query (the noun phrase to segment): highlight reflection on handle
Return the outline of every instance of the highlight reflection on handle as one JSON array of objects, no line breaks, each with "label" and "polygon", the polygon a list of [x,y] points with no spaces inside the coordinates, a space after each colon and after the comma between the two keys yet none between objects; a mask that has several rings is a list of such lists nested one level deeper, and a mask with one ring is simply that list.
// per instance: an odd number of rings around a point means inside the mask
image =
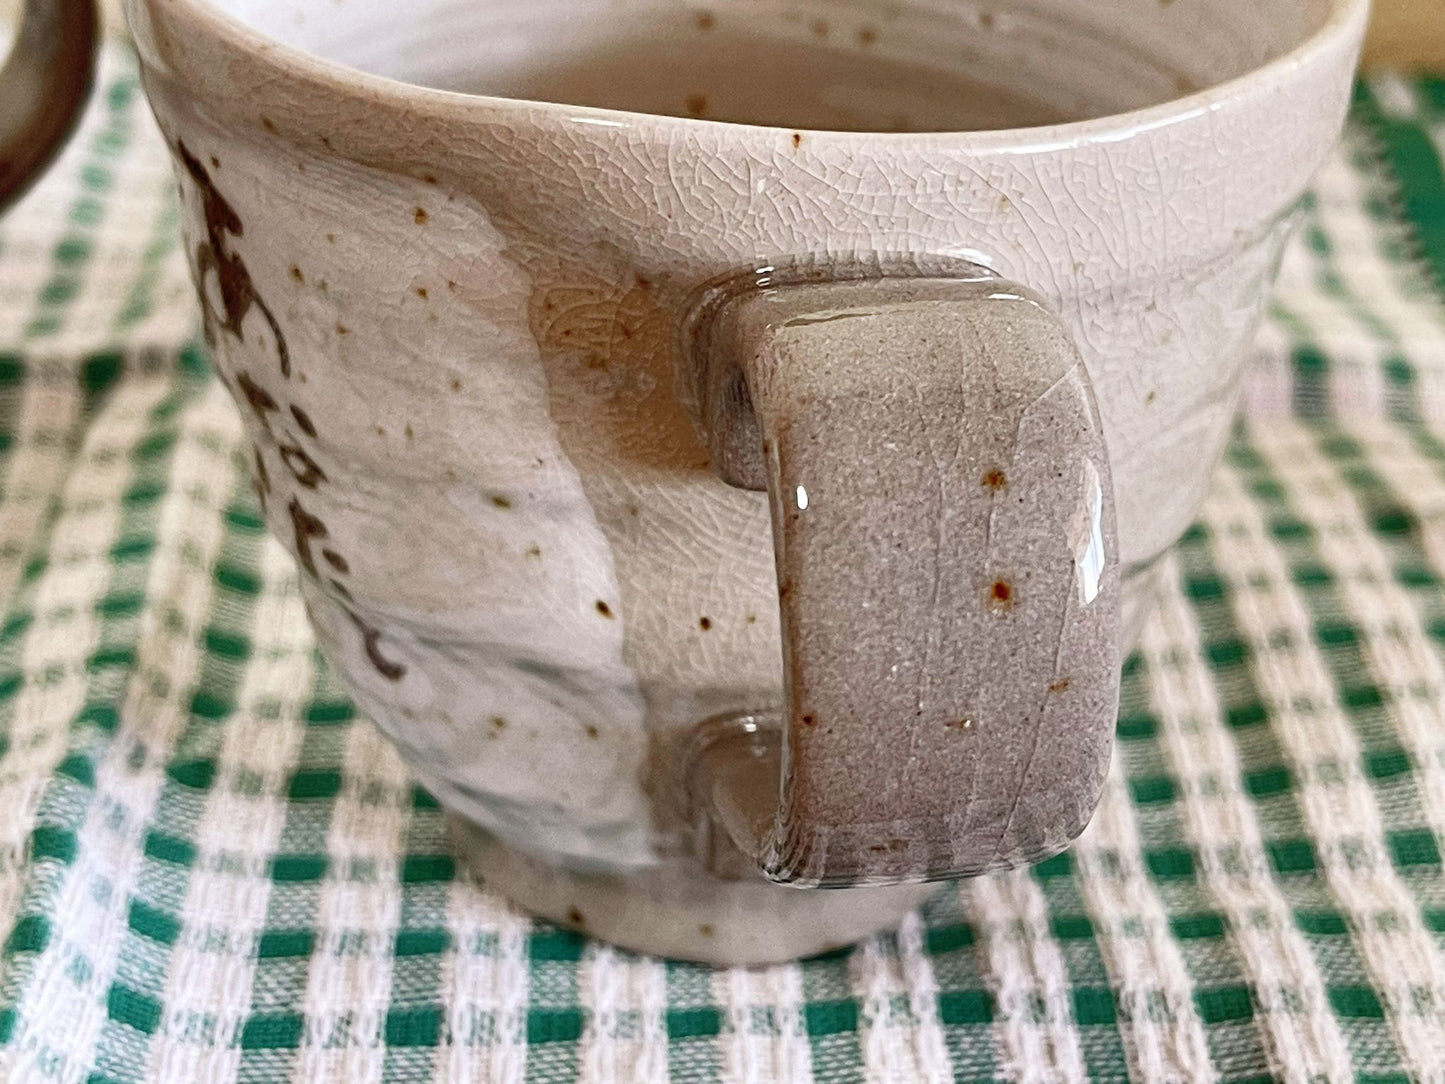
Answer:
[{"label": "highlight reflection on handle", "polygon": [[805,886],[877,884],[960,876],[1037,861],[1059,851],[1084,828],[1097,802],[1110,755],[1119,676],[1119,584],[1109,463],[1087,374],[1067,330],[1036,295],[993,277],[957,279],[920,277],[784,282],[714,291],[698,308],[687,330],[697,413],[718,472],[729,483],[770,492],[784,647],[785,704],[769,756],[761,713],[743,740],[721,720],[709,724],[723,736],[697,745],[692,800],[714,831],[720,831],[771,880]]}]

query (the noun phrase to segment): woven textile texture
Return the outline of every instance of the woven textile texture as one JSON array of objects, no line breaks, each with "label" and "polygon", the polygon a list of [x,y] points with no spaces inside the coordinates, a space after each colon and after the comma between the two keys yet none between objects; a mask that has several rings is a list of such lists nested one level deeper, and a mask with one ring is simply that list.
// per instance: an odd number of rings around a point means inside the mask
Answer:
[{"label": "woven textile texture", "polygon": [[459,871],[444,841],[442,815],[316,656],[290,559],[266,537],[250,492],[235,409],[208,374],[178,236],[172,177],[125,52],[114,48],[79,136],[44,181],[0,225],[0,1080],[179,1081],[771,1082],[1445,1080],[1445,175],[1445,83],[1379,78],[1361,86],[1350,130],[1310,198],[1251,368],[1242,422],[1199,521],[1168,560],[1166,593],[1125,673],[1116,758],[1101,811],[1073,850],[1032,870],[951,886],[898,930],[848,951],[775,968],[726,971],[639,957],[529,919]]}]

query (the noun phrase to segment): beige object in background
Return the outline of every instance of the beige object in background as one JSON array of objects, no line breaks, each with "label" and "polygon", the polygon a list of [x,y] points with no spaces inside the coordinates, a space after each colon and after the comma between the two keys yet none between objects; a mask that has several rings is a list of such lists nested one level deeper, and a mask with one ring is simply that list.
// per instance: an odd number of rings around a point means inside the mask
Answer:
[{"label": "beige object in background", "polygon": [[1373,68],[1391,68],[1445,72],[1445,5],[1439,0],[1375,0],[1371,27],[1364,58],[1365,66]]},{"label": "beige object in background", "polygon": [[[1371,27],[1364,54],[1364,65],[1368,68],[1397,68],[1445,72],[1445,0],[1374,0]],[[107,26],[112,33],[123,34],[124,30],[119,8],[119,0],[102,0]],[[0,0],[0,25],[12,23],[22,0]]]}]

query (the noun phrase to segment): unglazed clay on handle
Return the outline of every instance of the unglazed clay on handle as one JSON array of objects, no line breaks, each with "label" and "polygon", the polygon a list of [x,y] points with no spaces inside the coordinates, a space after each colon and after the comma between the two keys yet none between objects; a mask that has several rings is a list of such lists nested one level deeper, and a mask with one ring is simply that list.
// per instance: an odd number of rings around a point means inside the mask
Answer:
[{"label": "unglazed clay on handle", "polygon": [[[693,773],[710,784],[698,799],[708,817],[773,880],[802,886],[880,884],[966,875],[1038,861],[1062,849],[1084,828],[1098,801],[1110,754],[1119,680],[1120,592],[1112,481],[1100,422],[1085,368],[1065,327],[1035,294],[991,276],[956,279],[895,277],[787,284],[770,275],[711,291],[688,328],[695,402],[717,472],[733,485],[770,490],[782,623],[786,697],[780,802],[759,802],[767,788],[717,785],[719,770]],[[699,757],[719,756],[720,743],[700,744]]]},{"label": "unglazed clay on handle", "polygon": [[0,73],[0,211],[20,196],[55,155],[73,127],[87,99],[93,80],[94,59],[99,35],[99,19],[93,0],[27,0],[17,38]]}]

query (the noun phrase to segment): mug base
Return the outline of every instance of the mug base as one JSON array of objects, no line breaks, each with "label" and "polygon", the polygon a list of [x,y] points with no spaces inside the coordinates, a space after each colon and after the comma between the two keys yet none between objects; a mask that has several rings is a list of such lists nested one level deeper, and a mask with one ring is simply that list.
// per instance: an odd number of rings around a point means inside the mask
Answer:
[{"label": "mug base", "polygon": [[845,947],[899,924],[908,913],[946,886],[936,883],[879,888],[798,890],[758,880],[726,881],[706,875],[691,862],[674,861],[630,875],[587,874],[550,867],[505,846],[479,826],[449,814],[447,831],[461,859],[485,883],[525,910],[561,925],[636,952],[721,966],[756,965],[789,961]]},{"label": "mug base", "polygon": [[[448,834],[460,858],[482,881],[524,910],[558,924],[633,951],[720,966],[755,965],[786,962],[846,947],[891,927],[946,886],[946,882],[877,888],[831,889],[795,889],[759,880],[726,880],[709,875],[693,862],[681,858],[629,875],[586,874],[554,867],[507,847],[480,826],[454,813],[447,813]],[[1123,646],[1126,653],[1137,644],[1141,626],[1156,604],[1164,561],[1156,559],[1127,572],[1124,585]]]}]

